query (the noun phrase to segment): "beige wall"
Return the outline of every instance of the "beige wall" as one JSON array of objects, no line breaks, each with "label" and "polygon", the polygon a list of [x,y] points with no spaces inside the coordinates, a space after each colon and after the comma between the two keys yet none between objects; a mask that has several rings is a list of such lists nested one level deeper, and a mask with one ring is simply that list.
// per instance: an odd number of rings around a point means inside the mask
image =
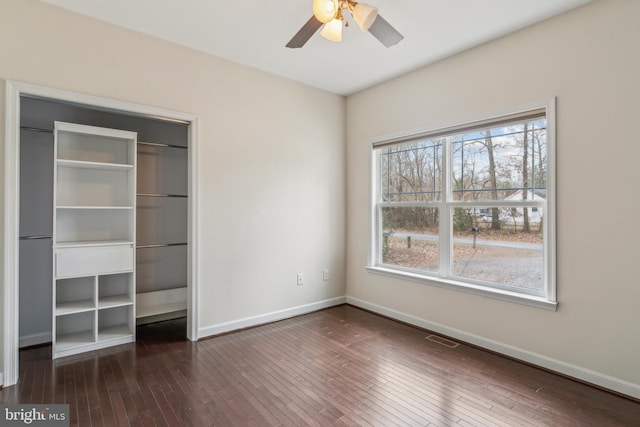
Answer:
[{"label": "beige wall", "polygon": [[[8,79],[195,114],[200,118],[199,184],[200,188],[200,327],[205,328],[249,317],[270,313],[345,295],[345,169],[344,98],[91,19],[31,0],[1,0],[0,9],[0,134],[4,143],[4,80]],[[296,286],[297,272],[305,273],[305,286]],[[322,281],[323,268],[331,268],[331,278],[327,283]]]},{"label": "beige wall", "polygon": [[[640,230],[640,148],[637,124],[640,117],[640,56],[637,49],[640,38],[640,2],[633,0],[599,1],[411,73],[348,98],[347,202],[347,280],[349,297],[425,324],[440,325],[447,331],[578,376],[640,396],[640,341],[638,331],[640,324]],[[367,262],[370,156],[370,138],[405,130],[426,129],[488,115],[556,96],[557,100],[557,274],[559,309],[554,312],[368,273],[364,268]]]}]

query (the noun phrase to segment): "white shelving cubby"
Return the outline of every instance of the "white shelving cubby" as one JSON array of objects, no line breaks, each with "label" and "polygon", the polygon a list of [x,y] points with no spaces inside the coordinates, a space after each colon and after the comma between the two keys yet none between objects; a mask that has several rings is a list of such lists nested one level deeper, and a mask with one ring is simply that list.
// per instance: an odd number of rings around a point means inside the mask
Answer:
[{"label": "white shelving cubby", "polygon": [[54,190],[53,275],[53,359],[106,347],[135,341],[135,245],[136,163],[136,133],[127,131],[61,122],[55,122],[54,138],[55,144]]}]

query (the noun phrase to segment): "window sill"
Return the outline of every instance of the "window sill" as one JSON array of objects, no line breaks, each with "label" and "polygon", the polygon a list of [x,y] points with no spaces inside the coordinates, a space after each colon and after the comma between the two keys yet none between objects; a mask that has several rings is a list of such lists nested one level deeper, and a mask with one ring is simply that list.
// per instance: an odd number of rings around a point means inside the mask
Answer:
[{"label": "window sill", "polygon": [[366,268],[369,272],[399,279],[409,280],[434,286],[446,288],[509,302],[521,304],[553,311],[557,311],[558,302],[549,300],[543,297],[521,294],[504,290],[487,288],[457,281],[442,279],[435,277],[430,277],[410,272],[402,271],[376,266],[367,266]]}]

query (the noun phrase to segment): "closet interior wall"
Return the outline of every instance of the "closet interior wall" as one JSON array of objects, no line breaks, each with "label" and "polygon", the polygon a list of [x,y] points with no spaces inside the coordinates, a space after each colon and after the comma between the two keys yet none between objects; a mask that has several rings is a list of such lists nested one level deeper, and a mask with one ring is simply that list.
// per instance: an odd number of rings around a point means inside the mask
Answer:
[{"label": "closet interior wall", "polygon": [[137,161],[136,235],[136,317],[139,323],[186,315],[186,290],[188,275],[188,123],[166,121],[49,100],[22,97],[20,111],[20,171],[19,324],[20,348],[51,341],[52,297],[53,172],[54,162],[54,147],[53,136],[54,120],[138,132]]}]

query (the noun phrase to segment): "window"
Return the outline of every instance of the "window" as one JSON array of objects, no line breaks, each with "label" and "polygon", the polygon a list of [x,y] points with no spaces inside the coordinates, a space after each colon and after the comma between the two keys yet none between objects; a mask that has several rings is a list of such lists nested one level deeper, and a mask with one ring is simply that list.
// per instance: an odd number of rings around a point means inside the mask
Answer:
[{"label": "window", "polygon": [[373,142],[374,170],[373,186],[374,194],[372,242],[370,269],[376,272],[401,276],[443,286],[451,286],[478,293],[552,309],[556,307],[555,297],[553,156],[554,152],[554,102],[546,106],[483,121]]}]

